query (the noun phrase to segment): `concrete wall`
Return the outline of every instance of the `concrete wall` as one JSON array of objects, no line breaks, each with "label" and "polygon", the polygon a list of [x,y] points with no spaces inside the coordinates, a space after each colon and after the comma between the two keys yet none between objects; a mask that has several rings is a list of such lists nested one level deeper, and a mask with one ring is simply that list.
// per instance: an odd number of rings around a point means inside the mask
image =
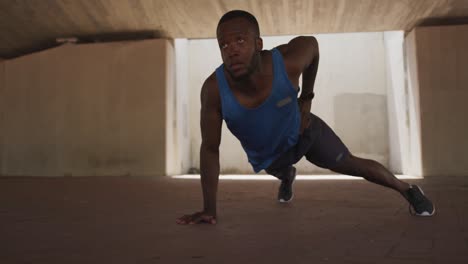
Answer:
[{"label": "concrete wall", "polygon": [[5,175],[45,175],[50,176],[73,175],[160,175],[177,171],[176,165],[166,163],[166,157],[172,154],[169,145],[174,139],[166,140],[166,134],[174,131],[174,127],[167,125],[167,119],[173,117],[171,101],[165,100],[173,96],[166,91],[173,90],[174,52],[171,42],[167,40],[146,40],[148,41],[78,45],[68,45],[4,62],[5,72],[5,86],[0,89],[2,91],[0,111],[3,117],[1,125],[3,138],[0,174]]},{"label": "concrete wall", "polygon": [[2,107],[4,104],[4,92],[6,87],[5,86],[5,63],[6,62],[1,59],[0,60],[0,175],[3,170],[4,164],[4,149],[5,151],[4,144],[4,137],[3,120],[4,112],[2,111]]},{"label": "concrete wall", "polygon": [[176,119],[177,117],[176,85],[175,74],[175,55],[173,49],[173,42],[171,42],[171,52],[165,52],[166,59],[163,61],[171,63],[164,63],[158,67],[166,67],[163,71],[165,74],[164,78],[166,87],[171,87],[171,89],[165,89],[165,115],[161,119],[166,121],[163,129],[165,129],[165,139],[164,143],[165,153],[164,157],[165,167],[165,175],[171,175],[178,174],[177,167],[179,166],[178,157],[178,152],[179,140],[177,132],[178,127]]},{"label": "concrete wall", "polygon": [[410,72],[412,86],[420,106],[420,121],[421,155],[422,160],[421,169],[421,174],[428,176],[468,175],[468,156],[465,152],[468,148],[468,141],[466,137],[468,133],[468,124],[467,120],[468,106],[467,102],[468,94],[468,25],[456,26],[424,27],[413,30],[407,37],[408,49],[408,57],[411,65]]},{"label": "concrete wall", "polygon": [[404,31],[390,31],[384,33],[384,39],[386,55],[387,73],[387,103],[389,123],[389,140],[390,144],[389,161],[389,166],[390,170],[396,173],[401,173],[408,170],[410,159],[409,137],[408,92],[406,78],[406,66],[404,54]]},{"label": "concrete wall", "polygon": [[[374,159],[388,166],[389,152],[389,139],[388,130],[386,57],[383,33],[353,33],[351,34],[330,34],[316,35],[320,45],[321,60],[315,88],[317,98],[313,100],[312,111],[326,121],[336,132],[355,155]],[[199,167],[199,148],[201,141],[199,124],[200,90],[204,80],[222,63],[216,40],[212,39],[189,41],[190,67],[190,100],[192,151],[192,163],[193,167]],[[251,167],[248,163],[246,156],[236,138],[223,126],[221,149],[220,156],[222,173],[252,173]],[[295,36],[286,36],[282,37],[264,37],[264,47],[268,49],[287,42]],[[301,173],[315,173],[328,172],[312,165],[304,159],[297,165]]]},{"label": "concrete wall", "polygon": [[421,176],[423,175],[422,166],[421,139],[421,119],[419,89],[419,83],[417,71],[418,64],[416,58],[416,47],[414,39],[414,34],[411,34],[405,37],[405,50],[407,70],[406,72],[407,76],[407,85],[408,89],[407,98],[408,105],[409,149],[409,154],[410,162],[408,168],[403,173],[412,175]]},{"label": "concrete wall", "polygon": [[178,141],[177,154],[176,158],[179,162],[176,173],[187,173],[191,166],[191,148],[190,141],[189,104],[190,88],[188,84],[189,82],[189,75],[188,71],[189,67],[188,63],[189,59],[188,50],[188,39],[175,39],[174,42],[175,52],[176,92],[175,96],[176,116],[177,137]]}]

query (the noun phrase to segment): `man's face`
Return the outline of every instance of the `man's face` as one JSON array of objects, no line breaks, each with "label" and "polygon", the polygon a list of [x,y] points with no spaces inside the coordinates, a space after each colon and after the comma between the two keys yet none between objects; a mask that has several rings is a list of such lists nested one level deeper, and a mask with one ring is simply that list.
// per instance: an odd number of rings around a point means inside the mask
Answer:
[{"label": "man's face", "polygon": [[254,55],[262,49],[261,44],[261,39],[257,37],[252,25],[245,18],[236,18],[221,24],[218,29],[217,34],[218,43],[220,48],[222,58],[227,71],[233,79],[238,80],[244,79],[250,76],[254,72],[256,65],[254,61]]}]

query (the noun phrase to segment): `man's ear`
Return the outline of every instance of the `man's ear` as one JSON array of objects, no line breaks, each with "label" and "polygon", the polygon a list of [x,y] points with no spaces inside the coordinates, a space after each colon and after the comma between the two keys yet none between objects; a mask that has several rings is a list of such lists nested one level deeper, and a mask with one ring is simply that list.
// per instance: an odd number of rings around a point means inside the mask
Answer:
[{"label": "man's ear", "polygon": [[263,49],[263,41],[259,36],[256,40],[256,50],[258,51],[262,51]]}]

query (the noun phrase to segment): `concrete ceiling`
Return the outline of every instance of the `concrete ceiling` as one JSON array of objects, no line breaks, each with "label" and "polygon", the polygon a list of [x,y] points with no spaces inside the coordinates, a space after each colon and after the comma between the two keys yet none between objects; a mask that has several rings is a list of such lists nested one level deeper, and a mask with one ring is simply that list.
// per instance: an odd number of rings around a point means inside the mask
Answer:
[{"label": "concrete ceiling", "polygon": [[1,0],[0,5],[0,57],[10,58],[56,45],[54,39],[62,37],[77,37],[83,41],[102,41],[158,37],[185,38],[208,38],[215,37],[215,29],[220,16],[228,10],[243,9],[251,12],[258,18],[262,35],[277,35],[352,32],[384,31],[391,30],[409,30],[420,24],[468,23],[468,0],[269,0],[96,0]]}]

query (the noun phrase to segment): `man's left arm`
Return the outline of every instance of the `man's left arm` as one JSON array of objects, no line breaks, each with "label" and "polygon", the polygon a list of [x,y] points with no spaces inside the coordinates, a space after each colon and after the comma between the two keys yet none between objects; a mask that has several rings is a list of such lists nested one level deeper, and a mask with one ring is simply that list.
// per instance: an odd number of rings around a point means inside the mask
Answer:
[{"label": "man's left arm", "polygon": [[318,43],[315,37],[311,36],[301,36],[293,39],[287,44],[287,48],[285,56],[287,63],[292,70],[292,71],[296,73],[297,77],[302,74],[302,91],[298,100],[302,117],[301,128],[300,133],[309,125],[309,114],[311,110],[311,103],[314,96],[314,86],[319,64],[319,50]]},{"label": "man's left arm", "polygon": [[304,67],[302,74],[302,90],[301,94],[299,98],[302,100],[312,100],[314,96],[314,86],[318,69],[319,63],[319,54],[318,43],[315,37],[305,37],[301,44],[303,46],[304,54],[305,54],[303,63]]}]

